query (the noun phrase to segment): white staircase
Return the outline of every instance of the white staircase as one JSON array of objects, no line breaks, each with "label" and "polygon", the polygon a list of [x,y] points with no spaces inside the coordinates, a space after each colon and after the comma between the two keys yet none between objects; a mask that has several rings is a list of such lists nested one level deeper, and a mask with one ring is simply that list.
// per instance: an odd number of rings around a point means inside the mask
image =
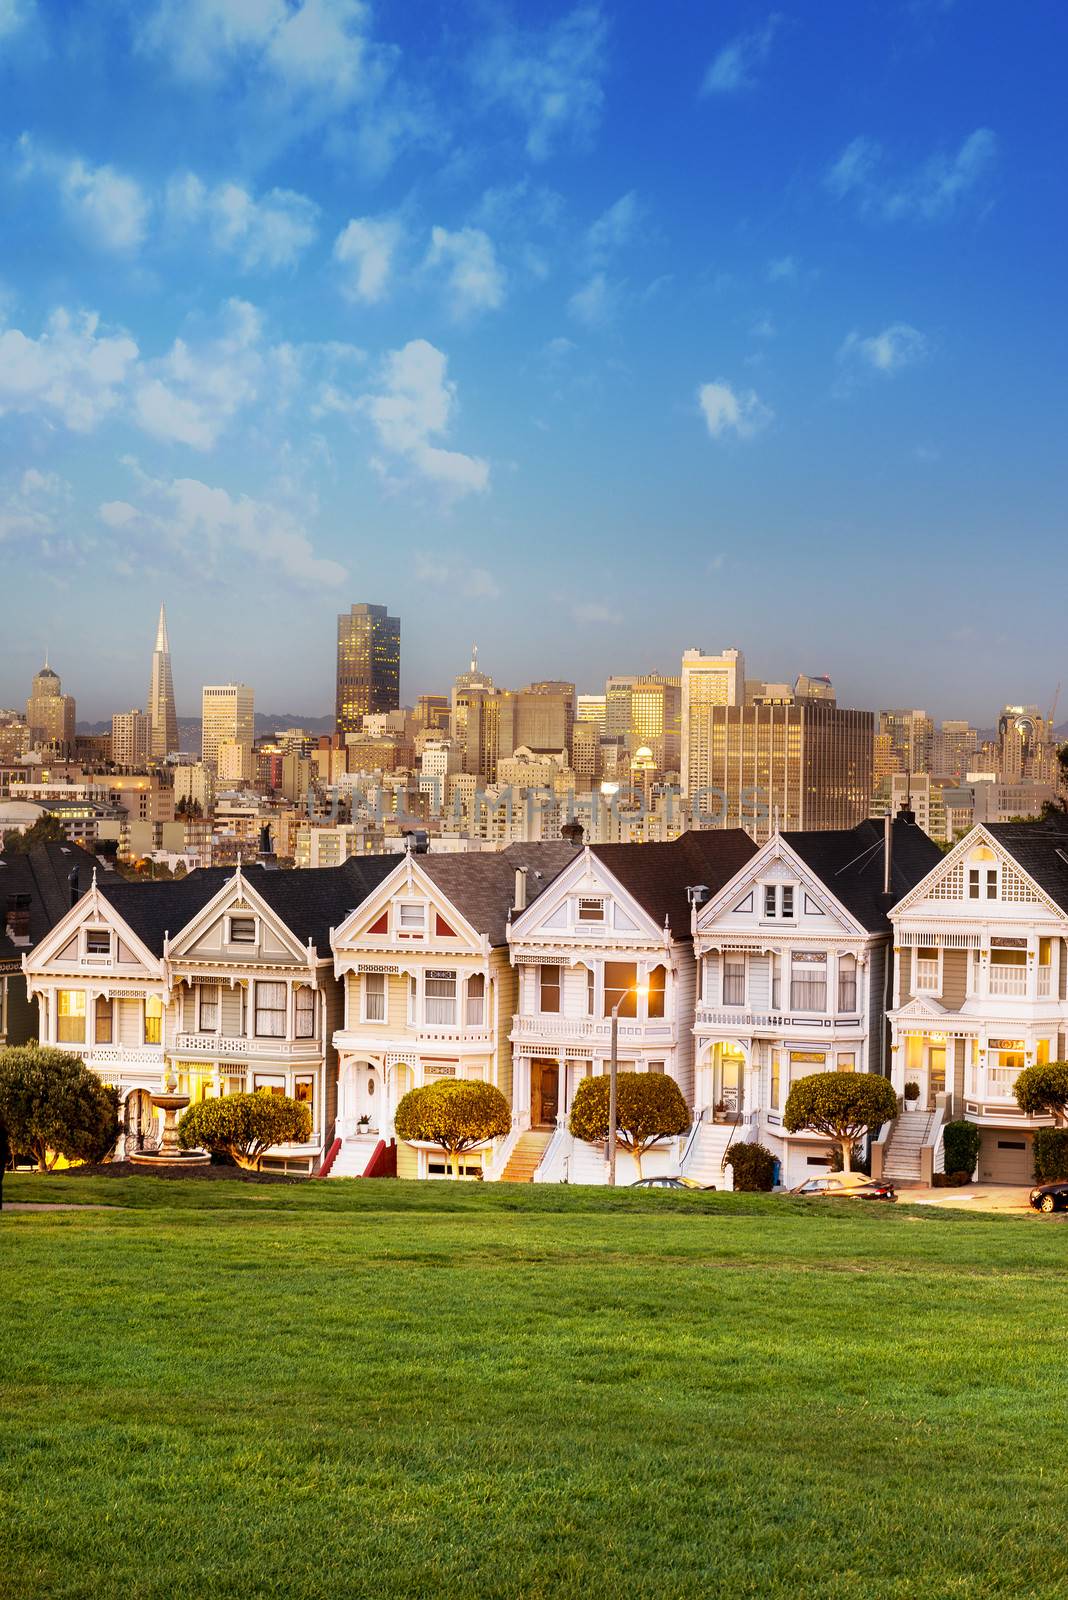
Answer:
[{"label": "white staircase", "polygon": [[713,1185],[719,1190],[729,1190],[733,1188],[732,1172],[730,1166],[723,1168],[722,1163],[728,1144],[738,1142],[743,1139],[744,1130],[731,1124],[717,1124],[701,1120],[686,1153],[680,1170],[682,1175],[704,1185]]},{"label": "white staircase", "polygon": [[[584,1185],[606,1185],[608,1180],[608,1162],[604,1155],[604,1144],[592,1144],[573,1138],[571,1150],[568,1152],[564,1169],[566,1181],[571,1184]],[[632,1181],[632,1162],[626,1152],[617,1147],[617,1183],[621,1186]]]},{"label": "white staircase", "polygon": [[929,1141],[937,1114],[905,1111],[895,1121],[886,1146],[883,1165],[883,1178],[898,1182],[922,1182],[921,1150]]},{"label": "white staircase", "polygon": [[354,1135],[344,1138],[330,1171],[329,1178],[341,1178],[362,1177],[371,1158],[380,1140],[378,1133]]}]

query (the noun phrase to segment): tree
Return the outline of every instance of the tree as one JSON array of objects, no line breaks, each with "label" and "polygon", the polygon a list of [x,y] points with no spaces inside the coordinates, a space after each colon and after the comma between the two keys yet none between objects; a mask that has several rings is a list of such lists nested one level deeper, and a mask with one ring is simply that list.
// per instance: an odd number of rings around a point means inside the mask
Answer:
[{"label": "tree", "polygon": [[265,1152],[273,1146],[284,1143],[304,1143],[310,1138],[312,1126],[310,1111],[306,1104],[263,1090],[206,1099],[187,1109],[178,1123],[178,1140],[183,1149],[201,1148],[230,1155],[240,1167],[257,1170]]},{"label": "tree", "polygon": [[736,1192],[767,1192],[773,1190],[775,1170],[777,1163],[773,1154],[759,1143],[742,1142],[732,1145],[725,1158],[726,1164],[731,1166],[733,1187]]},{"label": "tree", "polygon": [[459,1178],[459,1153],[493,1138],[507,1135],[511,1128],[511,1112],[507,1100],[495,1086],[479,1081],[443,1079],[410,1091],[400,1100],[395,1117],[396,1132],[403,1140],[427,1142],[439,1146],[448,1158],[454,1178]]},{"label": "tree", "polygon": [[[659,1139],[685,1132],[690,1127],[691,1117],[685,1099],[673,1078],[661,1073],[618,1072],[617,1077],[617,1140],[633,1157],[640,1179],[642,1175],[642,1158],[646,1150]],[[608,1139],[610,1083],[609,1074],[583,1078],[576,1091],[569,1119],[569,1129],[573,1136],[591,1144]]]},{"label": "tree", "polygon": [[114,1143],[118,1132],[118,1092],[114,1087],[103,1084],[79,1057],[65,1050],[24,1044],[0,1052],[0,1118],[12,1149],[34,1156],[39,1171],[49,1171],[60,1157],[72,1162],[102,1160]]},{"label": "tree", "polygon": [[1018,1074],[1013,1091],[1021,1111],[1028,1115],[1052,1115],[1057,1123],[1062,1126],[1068,1123],[1068,1062],[1057,1061],[1048,1063],[1037,1064],[1023,1070]]},{"label": "tree", "polygon": [[853,1148],[858,1139],[876,1130],[897,1115],[897,1098],[889,1081],[876,1074],[826,1072],[808,1075],[794,1084],[789,1093],[783,1115],[783,1125],[789,1133],[809,1129],[837,1141],[841,1148],[843,1171],[850,1173]]},{"label": "tree", "polygon": [[44,815],[23,832],[16,830],[9,830],[3,834],[3,853],[11,855],[27,853],[35,847],[51,843],[67,843],[66,827],[58,817],[51,815]]}]

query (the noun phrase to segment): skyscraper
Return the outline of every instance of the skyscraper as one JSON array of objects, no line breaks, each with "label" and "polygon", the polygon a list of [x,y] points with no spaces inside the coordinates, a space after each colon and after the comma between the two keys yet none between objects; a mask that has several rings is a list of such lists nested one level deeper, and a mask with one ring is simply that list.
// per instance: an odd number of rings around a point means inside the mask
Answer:
[{"label": "skyscraper", "polygon": [[112,719],[111,744],[111,761],[118,766],[131,768],[143,765],[149,752],[150,728],[148,716],[137,708],[128,712],[113,714]]},{"label": "skyscraper", "polygon": [[383,605],[353,604],[349,612],[338,615],[336,701],[336,732],[342,735],[361,731],[363,717],[368,714],[399,709],[400,651],[400,619],[389,615]]},{"label": "skyscraper", "polygon": [[35,747],[48,747],[68,755],[74,748],[76,710],[74,698],[63,694],[61,680],[45,659],[44,667],[33,677],[30,697],[27,702],[26,717],[31,745]]},{"label": "skyscraper", "polygon": [[218,766],[220,745],[233,744],[246,748],[250,761],[254,740],[254,694],[252,688],[243,684],[230,683],[225,685],[205,686],[202,691],[202,761],[213,768]]},{"label": "skyscraper", "polygon": [[708,656],[695,648],[683,653],[681,681],[681,787],[684,794],[692,794],[715,780],[710,778],[709,720],[706,712],[713,706],[736,707],[745,699],[745,679],[744,658],[737,649],[729,649],[718,656]]},{"label": "skyscraper", "polygon": [[149,695],[146,710],[149,726],[149,756],[155,761],[164,761],[168,755],[179,750],[179,742],[169,643],[164,606],[161,604],[155,645],[152,658]]}]

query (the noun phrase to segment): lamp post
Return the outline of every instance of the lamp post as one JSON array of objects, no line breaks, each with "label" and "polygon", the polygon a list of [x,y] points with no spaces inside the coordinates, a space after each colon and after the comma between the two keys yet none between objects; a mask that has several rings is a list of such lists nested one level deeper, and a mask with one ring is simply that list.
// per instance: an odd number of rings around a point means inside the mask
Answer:
[{"label": "lamp post", "polygon": [[[611,1015],[609,1104],[608,1115],[608,1185],[614,1187],[616,1183],[617,1132],[618,1025],[618,1020],[620,1008],[629,991],[625,990],[613,1007]],[[648,993],[647,986],[636,984],[633,991],[637,1003]]]}]

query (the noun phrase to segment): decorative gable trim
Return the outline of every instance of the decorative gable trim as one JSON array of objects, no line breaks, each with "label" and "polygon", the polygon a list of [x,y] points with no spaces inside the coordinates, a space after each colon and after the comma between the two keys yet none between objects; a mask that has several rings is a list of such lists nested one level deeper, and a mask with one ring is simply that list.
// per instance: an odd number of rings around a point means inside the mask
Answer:
[{"label": "decorative gable trim", "polygon": [[[270,953],[289,955],[295,961],[310,965],[319,958],[310,946],[301,945],[295,934],[243,876],[238,869],[184,927],[168,938],[165,949],[169,961],[198,958],[191,954],[191,946],[220,918],[236,912],[247,915],[256,914],[277,942],[278,949]],[[223,963],[229,966],[241,966],[239,955],[224,953],[221,958],[210,957],[215,964]]]},{"label": "decorative gable trim", "polygon": [[989,833],[982,824],[978,824],[906,895],[901,898],[889,913],[890,920],[895,924],[916,906],[928,901],[983,903],[967,901],[966,865],[969,856],[978,845],[984,845],[992,851],[1002,870],[1003,882],[1008,871],[1011,893],[1002,895],[1002,899],[1017,903],[1032,903],[1045,907],[1060,921],[1065,921],[1066,913],[1026,871],[1002,842]]},{"label": "decorative gable trim", "polygon": [[[747,890],[754,892],[761,883],[797,882],[803,892],[805,909],[809,914],[836,918],[843,926],[843,932],[868,941],[874,936],[813,872],[779,834],[774,834],[731,880],[698,911],[695,928],[696,936],[711,934],[717,921],[742,910],[745,902],[736,904],[737,896]],[[775,934],[797,934],[796,924],[785,921],[776,922],[760,929],[764,938],[769,940]]]}]

